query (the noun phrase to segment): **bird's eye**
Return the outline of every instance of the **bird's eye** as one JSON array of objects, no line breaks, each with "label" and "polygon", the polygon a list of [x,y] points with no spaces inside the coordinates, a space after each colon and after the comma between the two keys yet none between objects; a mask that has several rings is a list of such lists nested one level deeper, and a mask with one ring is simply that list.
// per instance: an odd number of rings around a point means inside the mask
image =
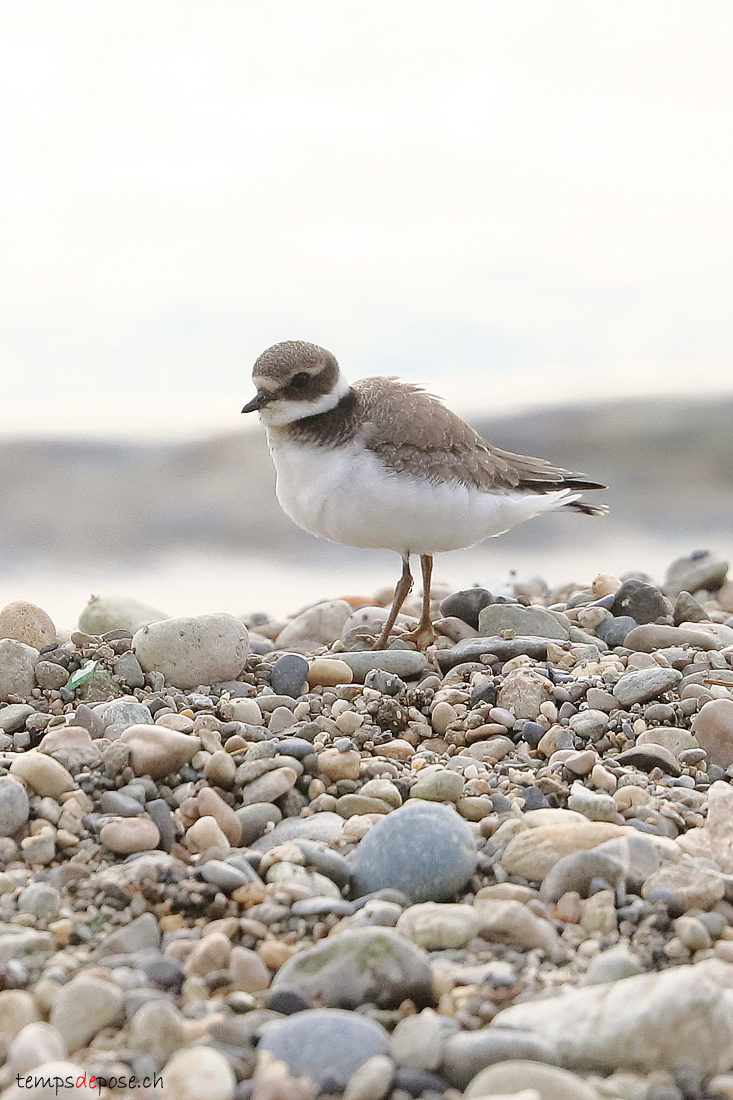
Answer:
[{"label": "bird's eye", "polygon": [[293,376],[290,382],[290,387],[297,389],[304,389],[308,384],[310,380],[310,375],[306,372],[299,372]]}]

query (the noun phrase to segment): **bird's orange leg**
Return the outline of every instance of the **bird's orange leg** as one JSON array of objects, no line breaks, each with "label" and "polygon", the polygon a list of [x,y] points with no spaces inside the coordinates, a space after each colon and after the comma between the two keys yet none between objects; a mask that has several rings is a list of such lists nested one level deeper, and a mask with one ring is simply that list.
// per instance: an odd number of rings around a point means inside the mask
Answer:
[{"label": "bird's orange leg", "polygon": [[433,627],[430,614],[431,602],[431,583],[433,563],[433,555],[420,555],[423,584],[423,591],[422,610],[420,620],[416,630],[404,635],[405,639],[412,642],[421,650],[425,649],[436,641],[437,635]]},{"label": "bird's orange leg", "polygon": [[396,587],[393,602],[387,619],[375,647],[376,651],[386,648],[390,633],[402,606],[412,587],[413,581],[409,561],[409,553],[403,557],[403,570],[399,581]]}]

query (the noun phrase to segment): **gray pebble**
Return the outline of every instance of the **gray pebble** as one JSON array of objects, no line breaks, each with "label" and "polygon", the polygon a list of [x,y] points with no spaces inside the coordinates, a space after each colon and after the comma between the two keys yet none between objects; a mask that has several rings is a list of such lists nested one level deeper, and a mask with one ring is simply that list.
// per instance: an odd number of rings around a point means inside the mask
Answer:
[{"label": "gray pebble", "polygon": [[34,712],[32,707],[27,704],[18,704],[14,703],[0,709],[0,732],[13,733],[23,729],[26,719]]},{"label": "gray pebble", "polygon": [[465,1088],[475,1075],[488,1066],[500,1062],[511,1060],[530,1060],[554,1065],[558,1064],[558,1054],[553,1045],[546,1040],[527,1031],[508,1029],[484,1030],[463,1031],[447,1036],[443,1042],[440,1070],[452,1086],[461,1090]]},{"label": "gray pebble", "polygon": [[611,610],[614,617],[627,616],[633,618],[636,624],[644,624],[652,622],[669,614],[669,608],[663,594],[655,587],[637,579],[627,579],[616,592]]},{"label": "gray pebble", "polygon": [[303,656],[293,653],[286,653],[279,657],[272,666],[271,675],[271,685],[274,693],[297,698],[301,695],[308,673],[308,663]]},{"label": "gray pebble", "polygon": [[422,653],[410,650],[391,649],[383,651],[372,651],[346,652],[338,654],[338,659],[344,661],[352,670],[355,682],[363,683],[366,676],[372,669],[379,669],[396,675],[403,679],[413,679],[419,675],[428,668],[427,657]]}]

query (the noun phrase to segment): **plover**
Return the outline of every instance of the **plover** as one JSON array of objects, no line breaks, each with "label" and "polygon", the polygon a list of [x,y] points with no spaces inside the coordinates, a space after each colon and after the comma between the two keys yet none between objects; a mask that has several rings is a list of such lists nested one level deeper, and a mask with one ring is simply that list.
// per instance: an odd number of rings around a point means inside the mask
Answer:
[{"label": "plover", "polygon": [[257,394],[241,411],[259,413],[277,473],[277,498],[285,513],[300,527],[320,538],[356,547],[391,549],[402,555],[403,569],[377,648],[384,648],[411,585],[410,557],[420,555],[423,584],[422,614],[416,631],[407,636],[422,649],[435,639],[429,611],[433,554],[469,547],[544,512],[570,508],[587,515],[602,515],[607,508],[581,500],[581,492],[606,487],[541,459],[504,452],[488,443],[435,397],[394,377],[371,377],[349,385],[332,353],[309,342],[285,341],[268,348],[255,362],[252,375]]}]

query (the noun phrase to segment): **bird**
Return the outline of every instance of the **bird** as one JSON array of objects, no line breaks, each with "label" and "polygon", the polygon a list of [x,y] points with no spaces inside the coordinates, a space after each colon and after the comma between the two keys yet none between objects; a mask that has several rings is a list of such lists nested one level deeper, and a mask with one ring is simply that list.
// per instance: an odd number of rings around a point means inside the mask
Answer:
[{"label": "bird", "polygon": [[423,582],[422,609],[417,629],[402,636],[423,650],[436,640],[430,607],[433,558],[435,553],[465,548],[501,534],[539,514],[567,508],[591,516],[606,514],[607,506],[588,503],[580,494],[607,487],[541,459],[507,452],[491,445],[436,397],[416,385],[391,377],[368,377],[349,385],[333,353],[313,343],[295,340],[273,344],[256,359],[251,375],[257,394],[242,408],[242,413],[258,412],[276,471],[276,495],[283,510],[294,523],[317,537],[354,547],[393,550],[402,557],[402,570],[389,613],[374,648],[385,649],[401,608],[412,587],[411,558],[419,555]]}]

